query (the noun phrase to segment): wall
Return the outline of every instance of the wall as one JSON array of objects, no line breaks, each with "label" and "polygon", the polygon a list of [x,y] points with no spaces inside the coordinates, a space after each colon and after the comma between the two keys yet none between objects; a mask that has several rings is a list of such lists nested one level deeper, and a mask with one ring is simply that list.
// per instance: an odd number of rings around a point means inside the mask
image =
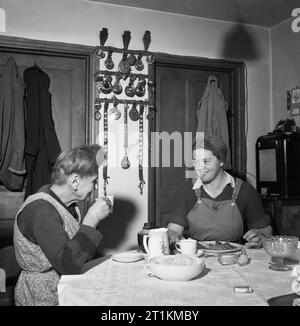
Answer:
[{"label": "wall", "polygon": [[289,118],[289,119],[294,118],[297,126],[300,126],[300,116],[291,116],[289,111],[287,109],[287,99],[286,92],[296,86],[300,86],[300,66],[299,62],[300,54],[300,32],[293,32],[291,28],[292,20],[296,18],[292,18],[278,25],[271,30],[272,58],[272,69],[273,111],[274,112],[273,117],[272,126],[274,127],[279,120]]},{"label": "wall", "polygon": [[[130,30],[132,34],[130,49],[139,49],[143,46],[142,37],[145,30],[150,30],[152,39],[149,51],[188,56],[205,57],[213,59],[229,59],[245,61],[247,68],[248,120],[247,147],[247,167],[249,174],[249,181],[254,184],[255,166],[255,142],[257,138],[271,130],[271,104],[270,61],[270,34],[268,29],[252,26],[186,16],[97,3],[80,0],[26,0],[0,0],[0,7],[6,9],[6,32],[2,35],[23,37],[33,39],[81,44],[94,46],[99,45],[99,31],[104,27],[108,27],[109,37],[106,45],[122,47],[122,35],[124,30]],[[136,244],[136,233],[147,219],[147,189],[140,195],[137,187],[138,183],[137,171],[133,169],[125,173],[121,168],[116,168],[108,172],[111,176],[109,187],[109,192],[117,197],[133,203],[136,209],[130,220],[121,222],[123,216],[119,216],[120,222],[126,223],[126,231],[120,243],[116,244],[114,230],[118,228],[118,220],[114,221],[107,230],[111,233],[106,236],[108,250],[120,250],[127,249]],[[147,172],[145,168],[145,180],[147,180]]]}]

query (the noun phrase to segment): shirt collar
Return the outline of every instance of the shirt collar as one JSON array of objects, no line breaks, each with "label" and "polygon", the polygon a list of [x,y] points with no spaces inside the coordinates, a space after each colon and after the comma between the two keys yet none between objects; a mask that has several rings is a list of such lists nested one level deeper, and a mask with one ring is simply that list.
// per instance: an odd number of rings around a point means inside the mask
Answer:
[{"label": "shirt collar", "polygon": [[50,185],[48,189],[50,195],[55,199],[66,209],[70,212],[73,217],[78,220],[79,218],[76,210],[77,204],[76,202],[73,203],[68,206],[63,202],[61,200],[50,188]]},{"label": "shirt collar", "polygon": [[[235,181],[233,177],[234,176],[232,176],[225,171],[224,172],[226,176],[226,180],[224,181],[226,181],[225,185],[230,184],[231,184],[231,185],[233,189],[235,185]],[[194,184],[192,189],[194,190],[200,188],[202,186],[206,187],[205,186],[202,181],[201,178],[200,179],[199,176]]]}]

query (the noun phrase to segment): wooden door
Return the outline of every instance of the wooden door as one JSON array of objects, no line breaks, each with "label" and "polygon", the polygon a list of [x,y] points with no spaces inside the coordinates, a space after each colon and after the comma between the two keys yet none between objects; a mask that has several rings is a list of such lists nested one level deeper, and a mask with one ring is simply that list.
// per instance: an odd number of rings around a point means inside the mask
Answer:
[{"label": "wooden door", "polygon": [[[165,131],[170,134],[175,131],[183,135],[187,131],[191,132],[195,135],[197,124],[196,109],[198,103],[201,99],[206,87],[208,78],[212,74],[217,74],[212,71],[208,71],[189,69],[180,69],[172,67],[158,67],[156,71],[157,95],[157,126],[160,131]],[[170,167],[161,167],[159,172],[156,176],[157,192],[157,199],[156,214],[160,220],[159,224],[163,224],[169,213],[171,208],[177,185],[185,179],[185,167],[174,167],[174,153],[175,149],[173,144],[170,151]],[[221,83],[225,98],[230,100],[229,96],[230,92],[229,73],[221,73],[218,74],[218,79]],[[182,154],[184,151],[184,142],[182,142]],[[162,152],[160,152],[160,158],[162,158]]]},{"label": "wooden door", "polygon": [[[184,132],[191,132],[195,135],[197,124],[196,108],[201,99],[206,87],[209,75],[216,75],[220,88],[228,105],[227,119],[229,131],[230,145],[235,147],[232,152],[232,168],[231,173],[241,176],[241,168],[243,157],[238,155],[239,150],[236,137],[243,127],[243,123],[239,124],[241,117],[237,113],[238,109],[234,107],[237,100],[232,94],[235,94],[235,84],[233,71],[225,66],[207,66],[191,64],[164,64],[157,63],[154,74],[156,83],[156,118],[150,131],[163,132],[170,134],[174,132],[179,132],[182,136],[182,153],[184,153]],[[182,159],[182,167],[177,167],[179,162],[174,162],[174,142],[171,142],[170,151],[170,167],[163,167],[162,162],[163,153],[162,142],[159,142],[159,167],[152,169],[149,174],[149,220],[158,225],[164,225],[170,213],[176,189],[179,183],[184,180],[186,169],[184,163]],[[150,156],[157,155],[157,149],[152,146]]]}]

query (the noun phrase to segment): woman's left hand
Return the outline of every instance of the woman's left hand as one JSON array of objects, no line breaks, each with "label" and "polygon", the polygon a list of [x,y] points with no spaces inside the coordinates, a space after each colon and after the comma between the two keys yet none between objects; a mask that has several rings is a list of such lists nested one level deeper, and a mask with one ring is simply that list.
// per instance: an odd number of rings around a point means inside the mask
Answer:
[{"label": "woman's left hand", "polygon": [[260,231],[256,229],[252,229],[250,230],[244,234],[243,238],[247,241],[246,246],[246,247],[255,249],[260,248],[262,247],[263,243],[263,237]]}]

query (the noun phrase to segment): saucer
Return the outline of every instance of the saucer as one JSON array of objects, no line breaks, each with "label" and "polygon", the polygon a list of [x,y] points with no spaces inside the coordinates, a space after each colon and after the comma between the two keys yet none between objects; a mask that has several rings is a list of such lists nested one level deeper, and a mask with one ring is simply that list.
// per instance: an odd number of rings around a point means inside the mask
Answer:
[{"label": "saucer", "polygon": [[139,261],[139,260],[144,259],[144,258],[143,254],[136,252],[132,252],[132,251],[130,252],[125,252],[117,254],[115,254],[111,256],[112,260],[123,263],[127,263]]},{"label": "saucer", "polygon": [[[186,255],[189,256],[197,258],[200,257],[204,254],[204,251],[200,249],[199,250],[198,248],[197,253],[190,255]],[[173,253],[176,255],[181,254],[181,252],[179,252],[176,248]]]},{"label": "saucer", "polygon": [[204,253],[204,251],[200,249],[198,249],[197,253],[194,255],[191,256],[195,257],[201,257]]}]

